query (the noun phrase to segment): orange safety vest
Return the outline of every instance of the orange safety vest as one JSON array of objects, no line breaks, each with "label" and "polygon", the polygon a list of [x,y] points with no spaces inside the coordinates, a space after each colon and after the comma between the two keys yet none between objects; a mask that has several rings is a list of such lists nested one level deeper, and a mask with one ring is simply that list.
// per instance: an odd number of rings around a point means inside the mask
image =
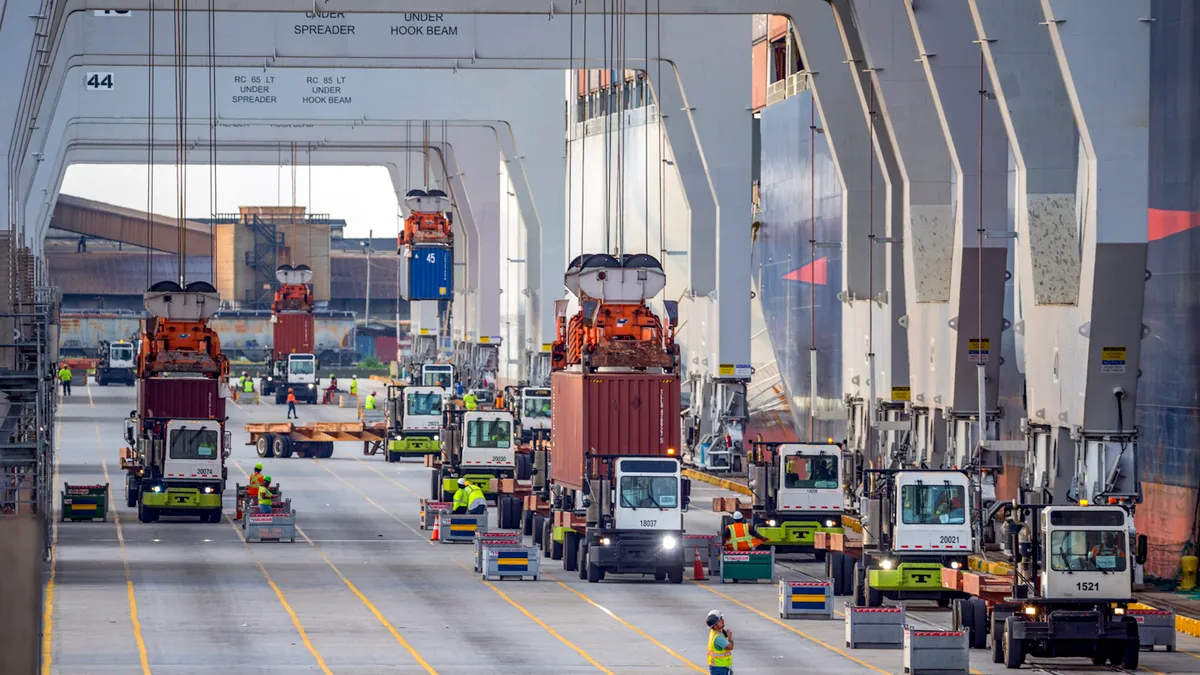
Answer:
[{"label": "orange safety vest", "polygon": [[727,527],[729,534],[727,545],[730,550],[741,551],[749,551],[754,549],[757,544],[756,539],[750,532],[749,526],[743,522],[736,522],[731,524]]},{"label": "orange safety vest", "polygon": [[259,487],[263,484],[264,476],[260,473],[251,473],[247,492],[250,497],[257,497],[259,491]]},{"label": "orange safety vest", "polygon": [[290,403],[295,403],[297,400],[294,394],[295,393],[289,393],[287,397],[287,402]]}]

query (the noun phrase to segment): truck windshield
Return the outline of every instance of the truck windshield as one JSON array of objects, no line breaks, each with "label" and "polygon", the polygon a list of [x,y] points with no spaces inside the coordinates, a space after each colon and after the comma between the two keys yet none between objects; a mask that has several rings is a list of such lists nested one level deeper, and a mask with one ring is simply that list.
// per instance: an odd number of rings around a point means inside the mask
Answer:
[{"label": "truck windshield", "polygon": [[291,373],[295,374],[310,375],[315,372],[315,360],[311,359],[307,359],[301,360],[297,359],[289,360],[289,368]]},{"label": "truck windshield", "polygon": [[169,458],[181,460],[214,460],[219,457],[218,448],[218,431],[214,429],[183,429],[171,430]]},{"label": "truck windshield", "polygon": [[533,418],[549,418],[551,414],[551,404],[549,399],[541,398],[527,398],[524,401],[522,414],[526,417]]},{"label": "truck windshield", "polygon": [[424,371],[422,384],[425,386],[434,386],[448,388],[452,386],[452,374],[448,371]]},{"label": "truck windshield", "polygon": [[674,476],[622,476],[620,480],[620,506],[627,508],[676,508],[678,500],[678,479]]},{"label": "truck windshield", "polygon": [[467,425],[468,448],[483,448],[506,449],[511,446],[512,429],[511,422],[504,420],[471,420]]},{"label": "truck windshield", "polygon": [[1058,571],[1088,571],[1121,572],[1126,570],[1126,534],[1118,530],[1053,530],[1051,536],[1051,549],[1048,553],[1051,559],[1052,569]]},{"label": "truck windshield", "polygon": [[838,488],[839,484],[837,457],[832,455],[806,456],[797,454],[786,457],[784,466],[785,476],[785,488],[792,489],[831,489]]},{"label": "truck windshield", "polygon": [[408,395],[407,414],[414,416],[423,416],[440,415],[442,411],[442,395],[439,393],[412,393]]},{"label": "truck windshield", "polygon": [[965,523],[966,514],[965,509],[965,487],[956,485],[931,485],[911,484],[902,486],[902,519],[904,524],[937,524],[960,525]]},{"label": "truck windshield", "polygon": [[128,361],[133,359],[133,353],[132,346],[126,345],[122,345],[118,346],[114,346],[111,351],[111,356],[114,361]]}]

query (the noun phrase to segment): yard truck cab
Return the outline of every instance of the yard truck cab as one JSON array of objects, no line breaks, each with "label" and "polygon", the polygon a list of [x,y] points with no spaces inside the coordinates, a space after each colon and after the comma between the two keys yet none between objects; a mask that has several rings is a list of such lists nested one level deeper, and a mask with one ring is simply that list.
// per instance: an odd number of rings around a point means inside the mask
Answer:
[{"label": "yard truck cab", "polygon": [[584,492],[582,506],[586,512],[586,525],[583,537],[578,540],[579,576],[593,583],[602,580],[607,573],[628,574],[652,574],[655,579],[681,583],[683,576],[683,515],[689,503],[690,482],[682,476],[680,461],[674,457],[650,457],[602,456],[595,458],[608,468],[609,479],[590,481],[591,488]]},{"label": "yard truck cab", "polygon": [[950,470],[886,470],[864,469],[864,495],[860,509],[863,534],[863,554],[854,569],[854,594],[857,604],[878,608],[884,597],[895,600],[918,599],[935,600],[940,607],[948,606],[952,599],[965,596],[961,593],[944,589],[941,582],[942,567],[960,568],[967,566],[968,556],[975,551],[970,506],[970,481],[966,472]]},{"label": "yard truck cab", "polygon": [[454,384],[455,376],[454,366],[450,364],[434,363],[429,363],[421,365],[421,372],[420,385],[426,386],[440,387],[449,391],[453,388]]},{"label": "yard truck cab", "polygon": [[318,364],[314,354],[289,354],[286,359],[279,359],[274,362],[273,383],[273,389],[277,405],[287,402],[288,389],[291,389],[298,401],[302,401],[312,404],[316,404],[318,399],[318,393],[316,373]]},{"label": "yard truck cab", "polygon": [[[824,552],[813,549],[814,533],[819,532],[842,532],[841,521],[843,494],[840,477],[841,455],[840,447],[832,444],[778,443],[753,443],[750,447],[749,460],[752,468],[753,508],[752,524],[754,532],[778,553],[809,552],[821,559]],[[722,524],[729,525],[728,517]]]},{"label": "yard truck cab", "polygon": [[519,410],[520,437],[522,443],[532,442],[535,438],[546,439],[550,438],[551,420],[551,390],[547,388],[524,387],[521,391]]},{"label": "yard truck cab", "polygon": [[1132,671],[1137,669],[1140,648],[1138,624],[1125,610],[1133,601],[1133,569],[1146,561],[1146,538],[1143,534],[1131,540],[1133,516],[1122,504],[1109,506],[1016,504],[1008,527],[1015,571],[1010,602],[994,605],[989,626],[993,641],[993,660],[1014,669],[1020,667],[1026,657],[1089,657],[1096,666],[1106,663]]},{"label": "yard truck cab", "polygon": [[388,434],[386,461],[393,462],[405,457],[421,457],[439,453],[441,449],[441,432],[443,420],[443,408],[446,390],[440,387],[389,385],[387,414]]},{"label": "yard truck cab", "polygon": [[141,470],[130,474],[127,483],[127,506],[138,508],[139,521],[154,522],[161,516],[199,516],[202,522],[216,523],[220,521],[226,472],[225,461],[230,456],[231,440],[223,421],[208,419],[140,420],[136,414],[126,421],[126,439],[134,449]]},{"label": "yard truck cab", "polygon": [[476,484],[490,497],[495,495],[496,489],[491,483],[492,479],[515,478],[516,458],[513,415],[506,411],[467,411],[459,409],[444,409],[441,465],[433,471],[432,486],[432,498],[448,502],[457,489],[457,479],[464,478]]},{"label": "yard truck cab", "polygon": [[132,386],[135,381],[135,370],[136,360],[134,343],[124,340],[112,342],[102,342],[101,347],[101,359],[96,368],[96,381],[99,386],[106,386],[116,383]]}]

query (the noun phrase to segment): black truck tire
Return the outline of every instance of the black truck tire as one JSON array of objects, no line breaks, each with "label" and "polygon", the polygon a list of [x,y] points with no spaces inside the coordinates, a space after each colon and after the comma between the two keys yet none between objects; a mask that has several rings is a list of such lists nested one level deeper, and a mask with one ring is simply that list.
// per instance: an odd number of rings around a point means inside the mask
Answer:
[{"label": "black truck tire", "polygon": [[533,536],[534,532],[533,521],[533,512],[526,510],[525,511],[522,506],[521,519],[521,527],[523,535],[528,536]]},{"label": "black truck tire", "polygon": [[682,583],[684,576],[683,565],[678,565],[680,566],[673,567],[667,570],[667,580],[672,584],[678,584]]},{"label": "black truck tire", "polygon": [[431,482],[430,497],[432,501],[441,501],[442,496],[441,483],[441,471],[436,469],[431,472]]},{"label": "black truck tire", "polygon": [[883,603],[883,597],[882,592],[874,588],[869,585],[869,569],[865,569],[863,573],[864,579],[863,583],[866,602],[866,606],[873,608],[881,607]]},{"label": "black truck tire", "polygon": [[576,532],[568,532],[564,534],[564,540],[562,544],[562,551],[563,567],[565,571],[577,571],[579,563],[578,554],[579,550],[578,541],[579,537]]},{"label": "black truck tire", "polygon": [[505,495],[499,495],[497,501],[497,526],[499,530],[509,529],[509,496]]},{"label": "black truck tire", "polygon": [[987,649],[987,635],[989,631],[986,628],[988,624],[988,609],[986,601],[979,598],[971,598],[968,603],[968,607],[971,611],[973,616],[971,625],[972,629],[969,638],[970,644],[970,648],[979,649]]},{"label": "black truck tire", "polygon": [[604,569],[595,563],[588,562],[587,567],[587,581],[590,583],[596,583],[603,580],[605,575]]},{"label": "black truck tire", "polygon": [[532,538],[532,542],[534,546],[541,548],[544,532],[545,517],[540,514],[532,514],[531,520],[532,530],[531,534]]},{"label": "black truck tire", "polygon": [[855,606],[865,606],[866,602],[864,587],[865,577],[864,571],[860,563],[856,563],[853,568],[852,585],[852,590],[853,602]]},{"label": "black truck tire", "polygon": [[272,442],[272,436],[269,434],[261,434],[256,441],[256,453],[261,458],[266,458],[271,456]]},{"label": "black truck tire", "polygon": [[274,437],[272,445],[272,451],[275,458],[290,458],[293,453],[292,442],[290,437],[280,435]]},{"label": "black truck tire", "polygon": [[587,548],[584,538],[580,537],[578,544],[577,563],[579,579],[584,580],[588,579]]},{"label": "black truck tire", "polygon": [[128,508],[135,508],[138,506],[140,481],[133,475],[127,475],[126,486],[126,502]]},{"label": "black truck tire", "polygon": [[1005,622],[1004,639],[1004,662],[1007,669],[1019,669],[1024,661],[1024,646],[1021,640],[1013,636],[1015,623],[1019,620],[1015,617],[1008,617]]},{"label": "black truck tire", "polygon": [[311,442],[294,442],[292,445],[292,450],[295,455],[300,458],[315,457],[315,452],[313,448],[315,444]]},{"label": "black truck tire", "polygon": [[316,442],[315,444],[318,448],[316,457],[323,459],[327,459],[332,457],[334,452],[334,442],[330,441]]}]

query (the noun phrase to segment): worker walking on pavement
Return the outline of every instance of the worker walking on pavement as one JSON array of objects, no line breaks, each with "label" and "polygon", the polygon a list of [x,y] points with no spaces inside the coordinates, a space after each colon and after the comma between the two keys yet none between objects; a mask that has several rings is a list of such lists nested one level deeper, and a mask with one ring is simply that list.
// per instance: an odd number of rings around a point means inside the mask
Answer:
[{"label": "worker walking on pavement", "polygon": [[458,488],[453,496],[452,513],[459,514],[466,514],[468,505],[467,498],[469,492],[468,486],[470,484],[463,478],[458,478]]},{"label": "worker walking on pavement", "polygon": [[375,392],[369,392],[364,403],[364,409],[371,410],[375,409],[376,405]]},{"label": "worker walking on pavement", "polygon": [[727,526],[725,534],[725,546],[727,550],[740,551],[752,551],[765,541],[754,536],[750,525],[746,523],[742,512],[734,512],[733,517],[734,522]]},{"label": "worker walking on pavement", "polygon": [[63,396],[69,396],[71,393],[71,386],[72,374],[70,369],[64,363],[58,372],[58,376],[61,384]]},{"label": "worker walking on pavement", "polygon": [[293,418],[298,419],[298,415],[296,411],[296,397],[292,388],[289,388],[286,400],[288,408],[287,416],[288,420]]},{"label": "worker walking on pavement", "polygon": [[352,374],[352,378],[349,386],[350,388],[350,394],[357,397],[358,389],[357,376]]},{"label": "worker walking on pavement", "polygon": [[463,396],[463,402],[466,410],[471,411],[477,410],[478,403],[476,395],[473,392],[469,391]]},{"label": "worker walking on pavement", "polygon": [[270,491],[271,480],[271,476],[264,476],[263,483],[258,490],[258,499],[259,511],[262,513],[271,513],[274,494]]},{"label": "worker walking on pavement", "polygon": [[718,610],[711,610],[706,619],[706,623],[710,630],[708,639],[707,654],[707,659],[710,675],[732,675],[732,650],[735,648],[731,630],[727,629],[723,616]]}]

